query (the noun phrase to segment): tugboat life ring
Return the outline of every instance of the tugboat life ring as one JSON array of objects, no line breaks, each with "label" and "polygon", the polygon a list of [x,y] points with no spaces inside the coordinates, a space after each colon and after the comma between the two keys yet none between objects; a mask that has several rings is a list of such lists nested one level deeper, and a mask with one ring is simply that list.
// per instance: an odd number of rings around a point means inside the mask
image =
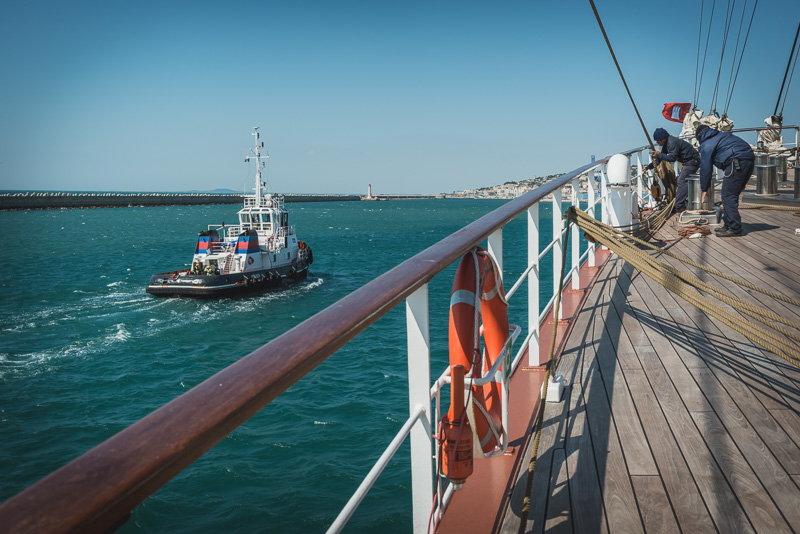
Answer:
[{"label": "tugboat life ring", "polygon": [[[503,354],[509,331],[507,307],[502,281],[495,262],[484,249],[477,247],[463,257],[457,269],[452,290],[449,320],[449,359],[451,370],[458,365],[465,366],[467,383],[483,376]],[[505,432],[502,425],[502,391],[499,383],[492,381],[482,386],[472,386],[467,410],[471,425],[483,452],[488,456],[501,444],[501,436]],[[483,324],[483,335],[486,351],[482,353],[480,343],[480,320]]]},{"label": "tugboat life ring", "polygon": [[249,264],[247,265],[252,265],[254,263],[254,259],[252,257],[248,257],[247,263]]}]

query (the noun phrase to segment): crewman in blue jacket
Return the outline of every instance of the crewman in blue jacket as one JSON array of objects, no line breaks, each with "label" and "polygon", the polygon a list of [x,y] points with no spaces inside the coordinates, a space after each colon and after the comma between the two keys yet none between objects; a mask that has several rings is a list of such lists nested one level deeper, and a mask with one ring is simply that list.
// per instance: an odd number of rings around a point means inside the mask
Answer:
[{"label": "crewman in blue jacket", "polygon": [[710,128],[706,125],[701,124],[696,127],[696,137],[700,144],[700,185],[703,192],[702,201],[705,202],[712,177],[712,165],[724,171],[721,195],[724,227],[715,230],[717,237],[742,236],[741,217],[738,209],[739,203],[739,196],[744,189],[752,174],[754,166],[754,154],[750,144],[729,132],[723,132]]},{"label": "crewman in blue jacket", "polygon": [[673,162],[678,161],[683,165],[677,180],[676,198],[674,212],[681,212],[685,210],[688,196],[688,186],[687,177],[691,174],[696,173],[700,165],[700,156],[697,150],[688,142],[682,139],[672,136],[664,128],[657,128],[653,134],[653,138],[663,150],[654,152],[654,162],[644,168],[651,169],[661,161]]}]

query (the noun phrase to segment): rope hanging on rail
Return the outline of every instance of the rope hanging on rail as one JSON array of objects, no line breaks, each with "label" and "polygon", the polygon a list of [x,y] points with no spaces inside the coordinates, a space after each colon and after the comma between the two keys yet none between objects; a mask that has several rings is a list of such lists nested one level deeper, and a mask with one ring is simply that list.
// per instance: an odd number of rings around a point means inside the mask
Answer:
[{"label": "rope hanging on rail", "polygon": [[538,452],[544,416],[544,409],[548,385],[552,367],[557,335],[558,320],[566,269],[567,252],[570,232],[568,220],[565,239],[562,249],[562,270],[560,275],[559,290],[554,305],[553,328],[544,378],[540,399],[540,404],[535,425],[533,444],[528,469],[528,474],[526,482],[526,486],[520,518],[519,534],[525,534],[531,502],[531,494],[533,478]]}]

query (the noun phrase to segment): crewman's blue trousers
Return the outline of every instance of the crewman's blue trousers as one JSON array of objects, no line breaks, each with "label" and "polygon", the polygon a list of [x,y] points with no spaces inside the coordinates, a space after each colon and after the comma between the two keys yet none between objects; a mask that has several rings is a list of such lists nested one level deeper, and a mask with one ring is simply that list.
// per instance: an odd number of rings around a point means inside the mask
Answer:
[{"label": "crewman's blue trousers", "polygon": [[726,226],[736,233],[742,233],[741,217],[739,213],[739,197],[741,193],[745,188],[752,174],[754,166],[754,160],[738,160],[739,166],[738,170],[733,162],[726,166],[723,181],[721,192],[721,199],[723,207],[723,220]]}]

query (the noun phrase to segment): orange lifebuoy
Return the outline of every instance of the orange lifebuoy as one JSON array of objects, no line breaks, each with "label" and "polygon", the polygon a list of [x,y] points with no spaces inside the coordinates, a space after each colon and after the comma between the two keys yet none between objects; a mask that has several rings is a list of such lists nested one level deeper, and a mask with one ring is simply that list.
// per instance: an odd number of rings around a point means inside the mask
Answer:
[{"label": "orange lifebuoy", "polygon": [[[505,344],[509,334],[507,306],[501,277],[494,261],[484,249],[477,247],[463,257],[456,271],[451,298],[449,325],[449,360],[451,369],[459,364],[465,367],[467,380],[480,378],[493,366],[497,359],[503,357]],[[477,439],[484,454],[489,455],[501,444],[501,437],[504,432],[502,424],[502,395],[500,384],[493,381],[481,386],[472,386],[471,399],[467,407]],[[481,352],[479,329],[482,320],[485,352]],[[479,297],[480,306],[476,314],[476,305]]]}]

